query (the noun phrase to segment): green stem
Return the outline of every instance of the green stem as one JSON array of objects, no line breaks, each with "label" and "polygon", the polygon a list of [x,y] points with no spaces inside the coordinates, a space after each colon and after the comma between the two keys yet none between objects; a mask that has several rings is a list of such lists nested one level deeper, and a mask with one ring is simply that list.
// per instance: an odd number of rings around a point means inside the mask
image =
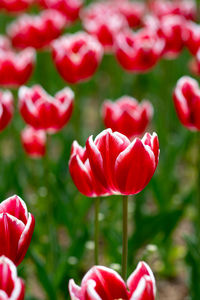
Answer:
[{"label": "green stem", "polygon": [[122,277],[125,281],[126,280],[127,272],[127,267],[128,249],[128,196],[123,196],[123,242],[122,259]]},{"label": "green stem", "polygon": [[99,261],[98,257],[99,255],[99,214],[100,198],[98,197],[96,198],[95,199],[95,232],[94,239],[95,243],[94,258],[95,265],[98,265]]},{"label": "green stem", "polygon": [[199,248],[200,250],[200,134],[198,131],[197,133],[197,152],[198,150],[197,159],[197,199],[196,206],[197,204],[196,210],[197,208],[196,224],[196,228],[197,240]]}]

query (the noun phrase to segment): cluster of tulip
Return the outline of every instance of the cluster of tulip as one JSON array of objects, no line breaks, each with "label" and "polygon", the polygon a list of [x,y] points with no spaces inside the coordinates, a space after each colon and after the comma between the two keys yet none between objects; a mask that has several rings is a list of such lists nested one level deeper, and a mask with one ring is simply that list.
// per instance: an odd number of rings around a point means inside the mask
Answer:
[{"label": "cluster of tulip", "polygon": [[[52,51],[52,59],[60,75],[67,83],[74,84],[90,79],[99,67],[104,53],[112,53],[121,66],[128,72],[140,73],[150,71],[161,58],[175,59],[186,46],[194,57],[189,67],[193,73],[200,75],[200,26],[194,22],[197,14],[194,2],[190,0],[180,0],[170,1],[152,0],[147,4],[136,2],[113,0],[96,3],[84,9],[82,0],[0,0],[0,9],[13,14],[27,10],[31,6],[36,4],[45,10],[36,16],[24,14],[7,27],[7,37],[0,36],[0,86],[8,88],[18,88],[18,105],[21,116],[28,126],[21,133],[22,144],[29,156],[38,158],[45,155],[47,135],[55,133],[62,129],[69,121],[73,111],[75,94],[68,86],[51,97],[39,84],[31,87],[24,86],[30,78],[34,68],[37,49]],[[146,263],[140,262],[137,268],[129,277],[126,286],[127,252],[127,222],[128,196],[137,194],[145,188],[151,179],[158,165],[160,149],[157,133],[150,134],[145,132],[153,116],[153,105],[147,100],[140,102],[129,96],[124,96],[114,102],[107,100],[103,103],[101,113],[106,128],[94,140],[92,135],[87,139],[85,147],[81,147],[77,141],[73,142],[69,163],[69,170],[74,183],[80,192],[89,197],[95,197],[96,218],[95,223],[95,263],[98,264],[98,216],[99,196],[123,195],[123,241],[122,278],[113,270],[100,266],[94,266],[84,277],[79,288],[72,279],[69,283],[69,292],[72,300],[102,300],[111,299],[154,300],[156,292],[155,281],[152,271]],[[0,205],[0,299],[24,300],[24,283],[17,277],[16,268],[22,261],[30,243],[34,228],[34,218],[27,210],[26,205],[17,195],[4,201]],[[200,90],[197,82],[189,77],[183,77],[178,82],[174,92],[174,101],[176,110],[182,124],[192,130],[200,130],[199,112],[200,108]],[[10,90],[0,91],[0,128],[1,132],[10,122],[14,111],[14,98]],[[67,28],[79,17],[85,31],[60,36],[65,28]],[[20,52],[15,52],[12,47],[16,48]]]}]

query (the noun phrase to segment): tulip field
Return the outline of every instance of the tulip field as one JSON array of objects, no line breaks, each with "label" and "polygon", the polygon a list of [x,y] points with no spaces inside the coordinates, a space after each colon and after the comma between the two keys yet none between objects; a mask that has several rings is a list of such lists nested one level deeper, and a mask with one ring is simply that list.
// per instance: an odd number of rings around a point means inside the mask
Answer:
[{"label": "tulip field", "polygon": [[0,300],[166,300],[200,300],[200,23],[200,12],[199,1],[191,0],[97,0],[0,0],[0,206]]}]

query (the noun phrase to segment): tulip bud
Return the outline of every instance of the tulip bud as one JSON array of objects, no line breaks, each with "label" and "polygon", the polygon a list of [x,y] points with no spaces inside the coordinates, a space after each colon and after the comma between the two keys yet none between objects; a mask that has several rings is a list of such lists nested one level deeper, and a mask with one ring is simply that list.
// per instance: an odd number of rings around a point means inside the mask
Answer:
[{"label": "tulip bud", "polygon": [[128,96],[124,96],[117,100],[116,102],[112,102],[108,100],[103,103],[102,112],[103,121],[106,127],[110,128],[114,131],[117,131],[125,135],[130,139],[136,136],[143,134],[152,118],[153,112],[153,108],[150,102],[146,101],[139,103],[133,98]]},{"label": "tulip bud", "polygon": [[16,267],[11,260],[4,256],[1,256],[0,259],[0,299],[3,300],[23,300],[24,298],[24,292],[25,288],[22,279],[17,276],[17,271]]},{"label": "tulip bud", "polygon": [[42,7],[43,7],[46,9],[55,9],[62,13],[67,19],[67,20],[74,21],[79,17],[80,10],[83,4],[83,1],[81,0],[38,0],[38,1]]},{"label": "tulip bud", "polygon": [[22,132],[21,135],[21,139],[24,149],[29,156],[33,158],[40,158],[44,156],[46,152],[46,135],[45,131],[41,130],[35,130],[34,128],[30,127],[27,126]]},{"label": "tulip bud", "polygon": [[112,52],[115,42],[116,35],[128,27],[128,24],[124,16],[120,12],[113,8],[113,3],[106,3],[94,4],[90,6],[82,13],[81,17],[83,22],[83,26],[85,30],[89,33],[93,35],[97,38],[104,48],[105,52]]},{"label": "tulip bud", "polygon": [[19,96],[19,109],[22,116],[25,122],[37,130],[41,129],[46,131],[50,133],[54,133],[62,129],[70,119],[73,110],[74,92],[69,88],[65,88],[57,93],[54,98],[49,95],[43,90],[41,86],[37,85],[30,88],[24,86],[19,89],[18,98]]},{"label": "tulip bud", "polygon": [[31,48],[28,48],[18,53],[14,53],[13,51],[9,50],[4,50],[0,49],[0,85],[6,87],[18,87],[24,84],[28,81],[32,74],[35,63],[35,50]]},{"label": "tulip bud", "polygon": [[196,80],[188,76],[183,76],[185,77],[180,78],[176,85],[173,96],[175,108],[180,121],[187,128],[191,130],[200,130],[200,117],[199,119],[200,111],[200,91],[198,83]]},{"label": "tulip bud", "polygon": [[13,46],[17,48],[22,49],[29,47],[32,47],[36,49],[42,49],[48,46],[54,39],[58,38],[64,28],[66,24],[66,20],[64,16],[56,10],[47,10],[36,16],[27,15],[25,14],[21,16],[8,27],[7,32],[12,42]]},{"label": "tulip bud", "polygon": [[0,131],[2,131],[10,122],[13,116],[14,107],[13,102],[13,97],[10,91],[0,91]]},{"label": "tulip bud", "polygon": [[150,3],[150,8],[153,14],[154,14],[160,18],[167,15],[178,15],[182,16],[186,19],[191,20],[195,20],[197,15],[197,7],[195,1],[191,0],[181,0],[183,1],[177,0],[171,1],[167,0],[163,1],[164,0],[152,0],[154,1],[149,1]]},{"label": "tulip bud", "polygon": [[22,261],[28,249],[32,236],[34,230],[35,222],[33,215],[28,212],[26,205],[20,197],[16,196],[13,196],[0,203],[0,255],[4,255],[13,261],[15,265],[19,265]]},{"label": "tulip bud", "polygon": [[1,0],[0,7],[0,8],[5,10],[10,13],[18,13],[24,11],[30,7],[34,2],[34,0]]},{"label": "tulip bud", "polygon": [[97,40],[93,37],[86,33],[82,32],[77,33],[64,36],[57,40],[52,44],[53,50],[53,60],[56,66],[58,71],[65,81],[76,84],[75,83],[87,80],[95,73],[101,61],[103,53],[103,49]]},{"label": "tulip bud", "polygon": [[128,279],[126,284],[118,273],[111,269],[106,267],[100,266],[95,266],[90,269],[83,278],[82,282],[80,287],[76,284],[72,278],[69,282],[69,293],[72,300],[92,300],[96,299],[100,300],[109,299],[146,300],[155,300],[156,291],[155,280],[154,276],[149,266],[144,262],[140,262],[138,265],[136,270],[132,273]]},{"label": "tulip bud", "polygon": [[144,29],[136,33],[132,33],[134,32],[128,30],[120,33],[116,39],[116,57],[118,61],[123,68],[128,71],[135,72],[146,72],[150,70],[154,66],[155,66],[159,59],[160,59],[165,45],[164,40],[159,38],[156,32],[152,30]]}]

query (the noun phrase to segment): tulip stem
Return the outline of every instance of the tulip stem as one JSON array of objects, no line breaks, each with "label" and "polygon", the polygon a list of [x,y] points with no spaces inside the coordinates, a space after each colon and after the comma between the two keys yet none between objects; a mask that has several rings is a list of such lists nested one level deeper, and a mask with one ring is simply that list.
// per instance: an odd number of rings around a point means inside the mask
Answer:
[{"label": "tulip stem", "polygon": [[122,277],[125,281],[126,280],[127,272],[127,266],[128,248],[128,196],[123,196],[123,241],[122,258]]},{"label": "tulip stem", "polygon": [[198,247],[200,247],[200,153],[199,155],[200,147],[200,135],[198,131],[197,136],[197,152],[198,150],[197,159],[197,204],[196,202],[197,208],[196,225],[196,231],[197,237]]},{"label": "tulip stem", "polygon": [[98,256],[99,258],[99,213],[100,199],[101,198],[97,197],[95,199],[95,233],[94,240],[95,244],[94,255],[94,259],[95,265],[98,265],[99,261]]}]

